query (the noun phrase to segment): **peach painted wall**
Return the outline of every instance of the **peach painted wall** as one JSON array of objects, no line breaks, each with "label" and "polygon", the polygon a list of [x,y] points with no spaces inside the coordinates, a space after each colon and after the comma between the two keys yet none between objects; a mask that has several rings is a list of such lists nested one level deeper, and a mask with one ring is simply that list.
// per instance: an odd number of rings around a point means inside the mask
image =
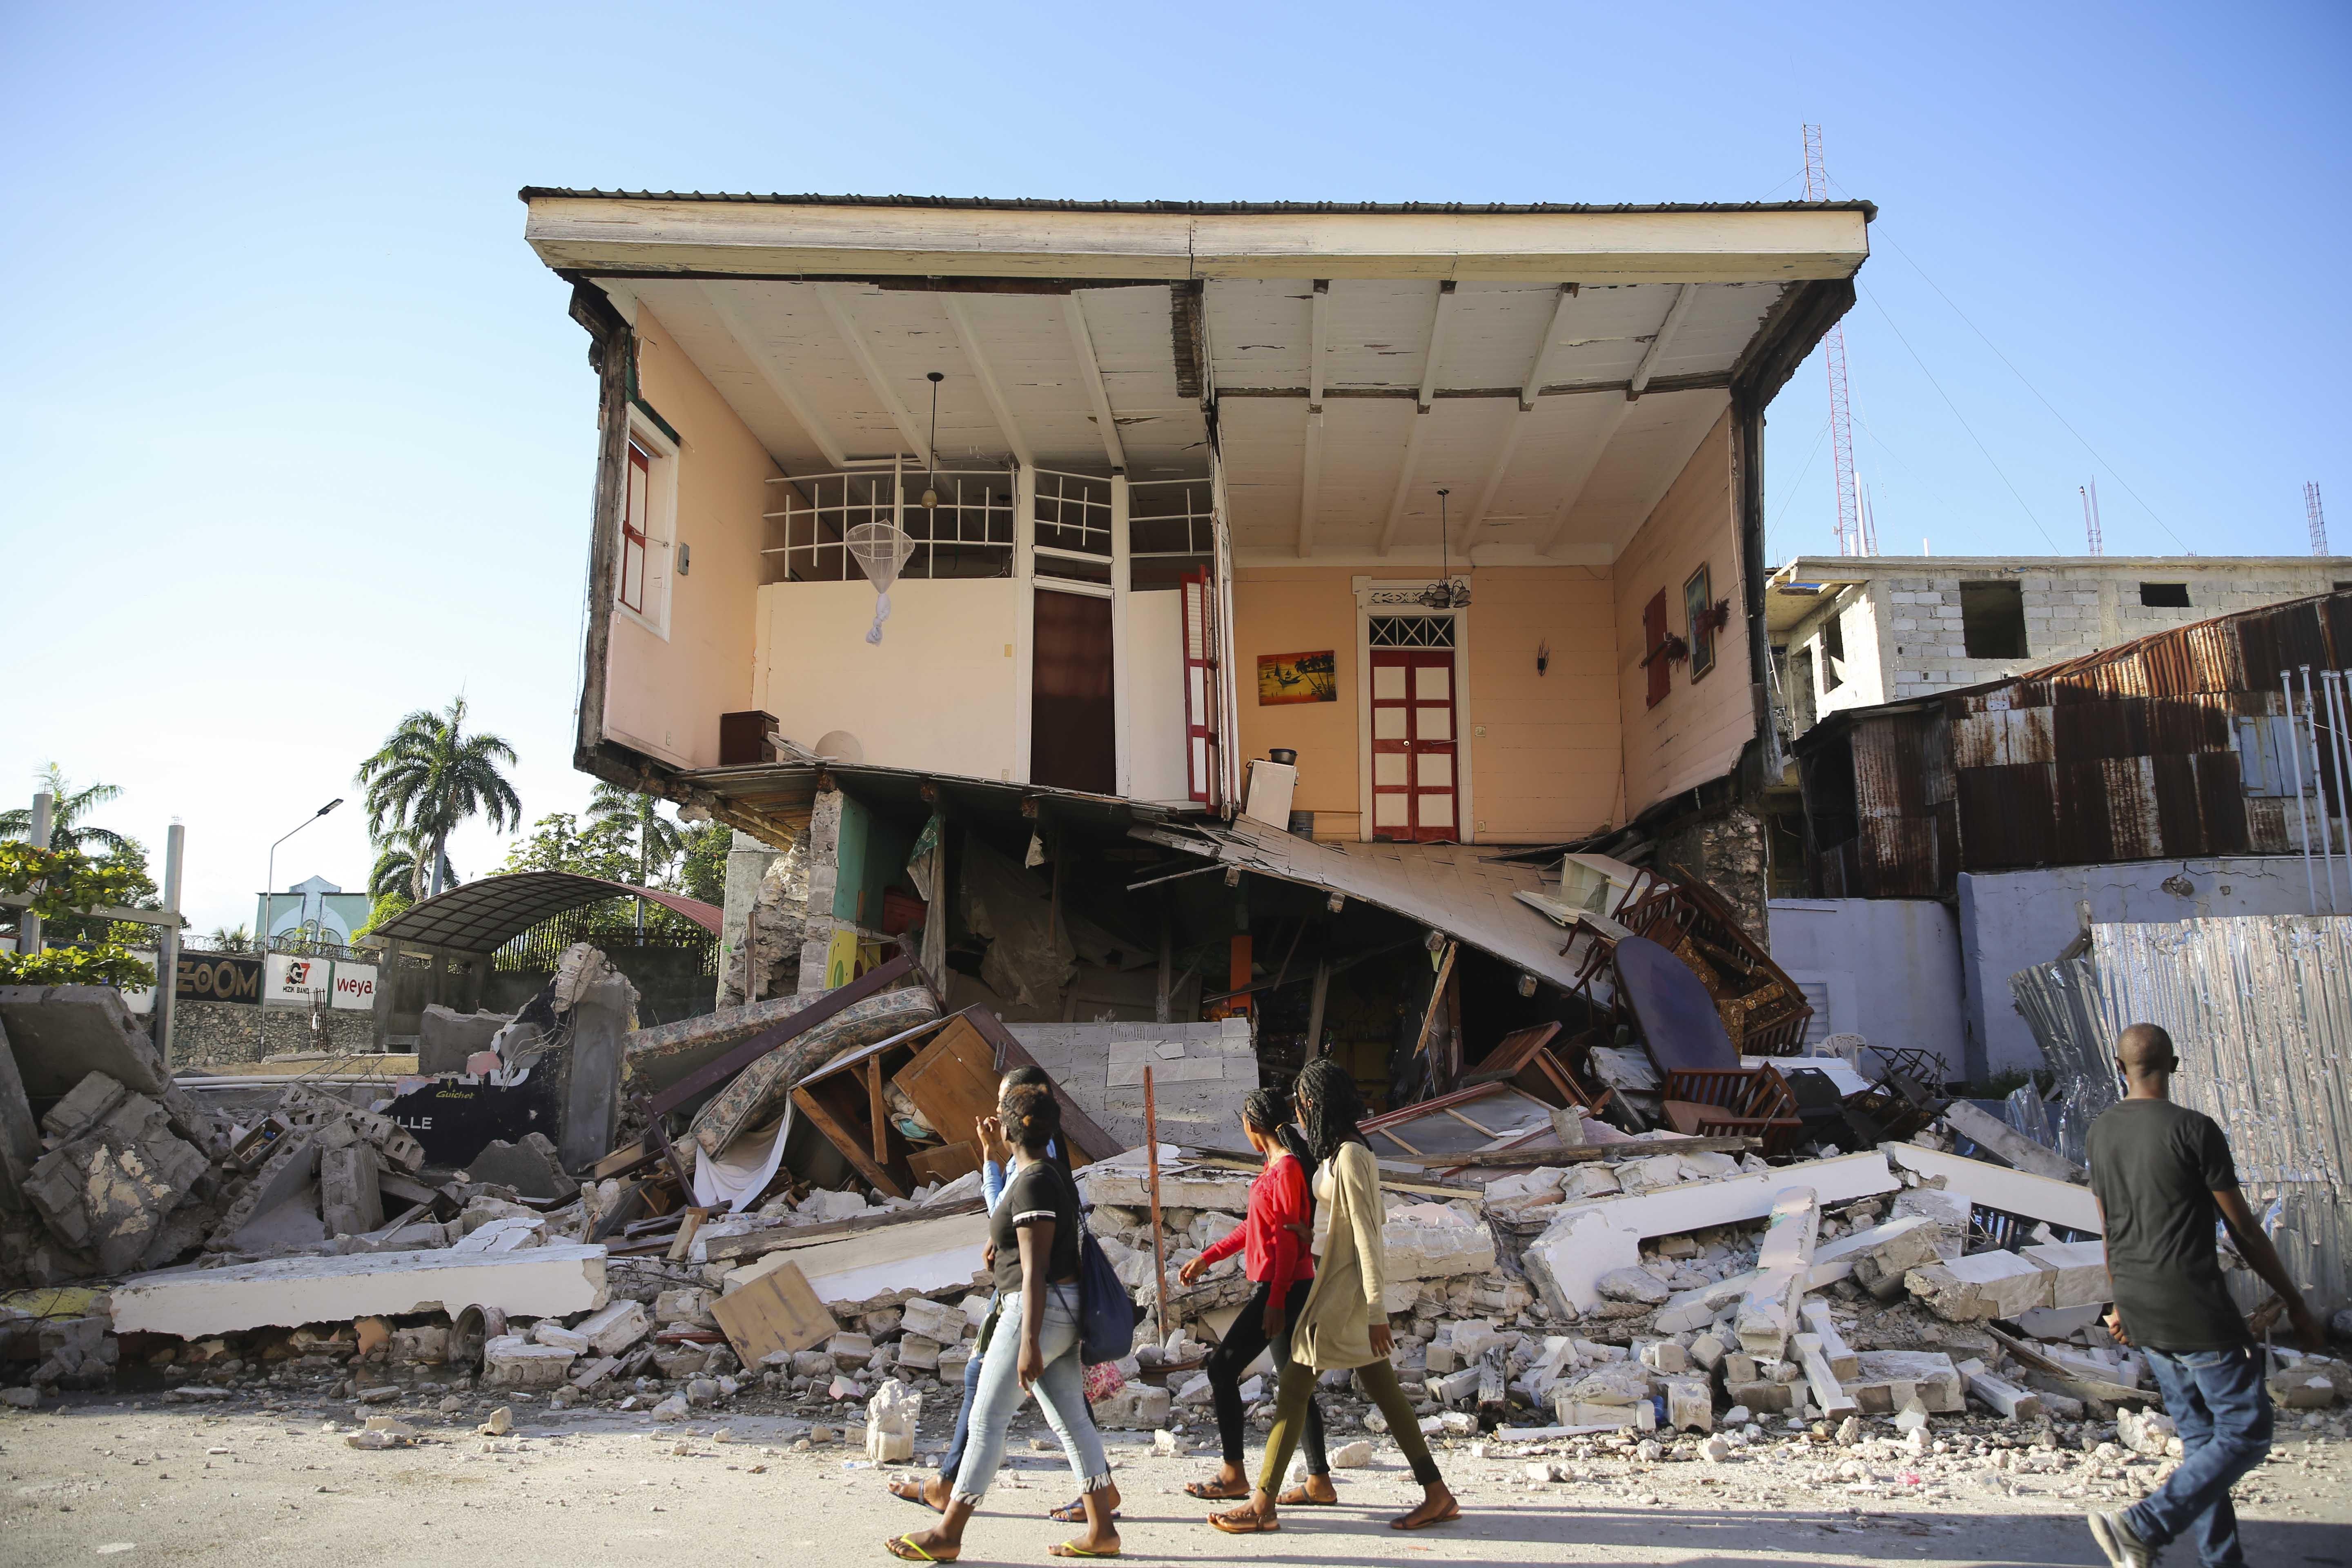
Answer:
[{"label": "peach painted wall", "polygon": [[[1614,563],[1617,681],[1622,715],[1626,821],[1663,797],[1727,773],[1755,731],[1734,497],[1730,416],[1727,414],[1700,443],[1685,468]],[[1666,595],[1668,629],[1687,638],[1690,631],[1683,603],[1684,584],[1702,563],[1710,567],[1713,597],[1731,604],[1731,620],[1717,636],[1716,664],[1695,682],[1686,662],[1672,665],[1670,689],[1656,708],[1646,707],[1647,673],[1642,668],[1642,607],[1661,588]]]},{"label": "peach painted wall", "polygon": [[[1471,823],[1480,842],[1538,842],[1576,836],[1622,816],[1617,806],[1622,751],[1614,670],[1613,600],[1610,568],[1571,566],[1486,568],[1473,573],[1463,735],[1470,750]],[[1252,566],[1235,571],[1234,622],[1242,755],[1256,758],[1276,744],[1298,749],[1301,777],[1296,807],[1316,812],[1318,837],[1354,838],[1360,829],[1356,575],[1399,579],[1412,574],[1402,568]],[[1339,701],[1259,707],[1255,696],[1258,656],[1325,649],[1338,653]],[[1548,671],[1538,676],[1534,662],[1538,644],[1549,647]]]},{"label": "peach painted wall", "polygon": [[[1621,816],[1617,804],[1622,752],[1619,698],[1613,679],[1614,627],[1611,567],[1489,567],[1474,573],[1467,688],[1471,710],[1465,729],[1473,748],[1473,819],[1481,843],[1544,842],[1580,836]],[[1539,643],[1549,647],[1547,670],[1538,676],[1535,661]]]},{"label": "peach painted wall", "polygon": [[[1263,758],[1271,747],[1286,746],[1297,750],[1300,775],[1293,808],[1316,813],[1318,837],[1353,838],[1358,826],[1357,628],[1351,570],[1339,567],[1237,567],[1234,575],[1234,636],[1241,758]],[[1255,695],[1259,656],[1325,650],[1337,651],[1338,700],[1260,707]]]},{"label": "peach painted wall", "polygon": [[613,616],[604,718],[610,738],[680,766],[714,766],[719,761],[719,716],[751,708],[756,616],[768,478],[780,473],[760,444],[646,306],[636,316],[640,395],[680,435],[674,541],[691,547],[689,574],[672,577],[667,639],[618,611]]}]

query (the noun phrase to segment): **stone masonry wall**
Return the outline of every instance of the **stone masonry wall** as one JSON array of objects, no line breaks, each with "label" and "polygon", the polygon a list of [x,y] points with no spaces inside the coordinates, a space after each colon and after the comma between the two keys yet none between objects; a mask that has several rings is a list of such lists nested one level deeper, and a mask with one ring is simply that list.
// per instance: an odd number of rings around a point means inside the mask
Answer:
[{"label": "stone masonry wall", "polygon": [[173,1068],[257,1062],[271,1055],[323,1048],[342,1054],[373,1050],[373,1012],[328,1009],[319,1015],[324,1025],[324,1035],[315,1035],[311,1030],[312,1012],[303,1007],[272,1007],[210,1002],[183,1001],[176,1005],[173,1021]]}]

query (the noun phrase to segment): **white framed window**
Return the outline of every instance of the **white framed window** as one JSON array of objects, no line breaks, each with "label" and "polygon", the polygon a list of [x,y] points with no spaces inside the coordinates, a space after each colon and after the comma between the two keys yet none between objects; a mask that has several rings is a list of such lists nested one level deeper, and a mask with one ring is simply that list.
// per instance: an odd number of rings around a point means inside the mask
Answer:
[{"label": "white framed window", "polygon": [[616,612],[666,640],[669,635],[671,590],[677,537],[677,444],[640,412],[633,409],[629,416],[614,589]]}]

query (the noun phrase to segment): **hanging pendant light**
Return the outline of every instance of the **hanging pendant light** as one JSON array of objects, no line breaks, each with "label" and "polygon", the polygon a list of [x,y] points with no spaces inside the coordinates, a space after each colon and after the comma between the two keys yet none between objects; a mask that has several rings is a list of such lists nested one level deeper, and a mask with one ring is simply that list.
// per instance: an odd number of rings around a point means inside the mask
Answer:
[{"label": "hanging pendant light", "polygon": [[927,487],[920,498],[920,505],[928,510],[935,510],[940,502],[936,484],[936,449],[937,407],[939,387],[944,374],[935,371],[928,374],[931,387],[930,437],[926,454],[931,466],[930,471],[927,478]]},{"label": "hanging pendant light", "polygon": [[1447,508],[1448,489],[1441,488],[1436,492],[1441,503],[1441,577],[1421,594],[1419,602],[1428,608],[1440,609],[1456,607],[1450,575],[1450,529]]}]

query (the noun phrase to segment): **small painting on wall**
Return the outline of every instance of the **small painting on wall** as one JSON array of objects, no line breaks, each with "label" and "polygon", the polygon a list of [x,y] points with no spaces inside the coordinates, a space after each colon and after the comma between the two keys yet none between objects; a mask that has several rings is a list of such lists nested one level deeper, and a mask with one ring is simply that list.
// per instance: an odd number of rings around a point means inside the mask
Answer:
[{"label": "small painting on wall", "polygon": [[1711,669],[1716,662],[1717,632],[1721,626],[1712,613],[1711,569],[1703,563],[1688,579],[1683,588],[1690,651],[1690,679],[1695,681]]},{"label": "small painting on wall", "polygon": [[1258,702],[1261,706],[1337,701],[1336,650],[1258,656]]}]

